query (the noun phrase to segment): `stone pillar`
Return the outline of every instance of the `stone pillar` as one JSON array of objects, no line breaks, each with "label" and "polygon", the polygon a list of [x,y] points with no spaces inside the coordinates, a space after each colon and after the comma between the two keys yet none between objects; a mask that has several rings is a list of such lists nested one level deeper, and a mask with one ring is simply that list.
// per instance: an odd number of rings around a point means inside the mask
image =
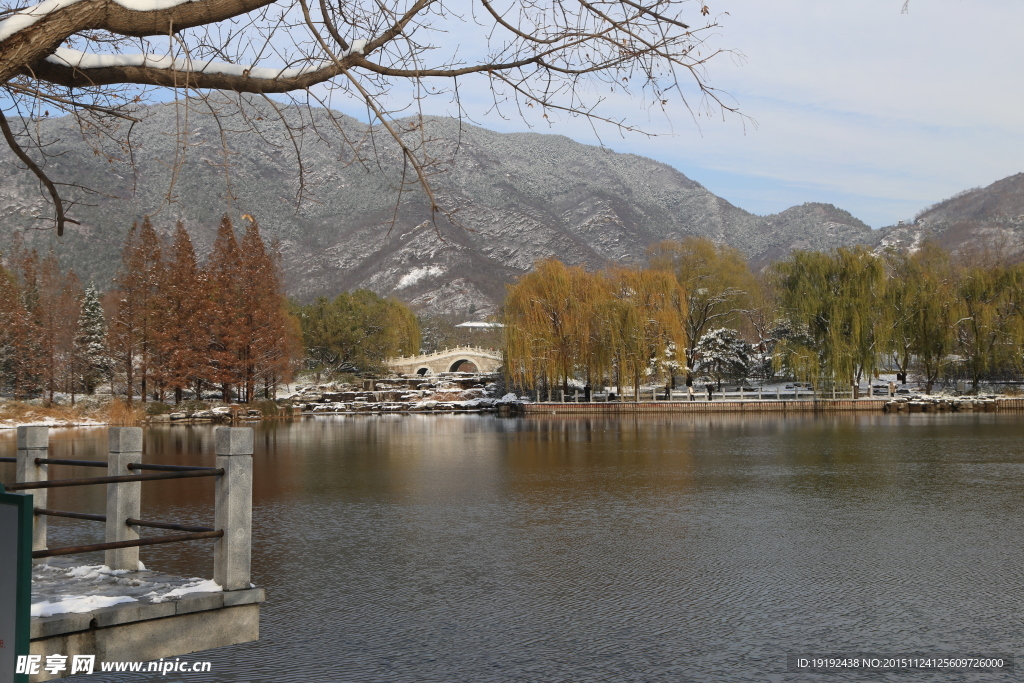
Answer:
[{"label": "stone pillar", "polygon": [[[106,523],[106,542],[114,542],[139,539],[137,529],[128,525],[125,521],[130,518],[140,519],[141,482],[123,482],[107,484]],[[108,459],[107,476],[117,476],[137,474],[127,468],[129,463],[142,461],[143,428],[133,427],[113,427],[108,429]],[[105,551],[105,564],[113,570],[139,571],[139,547],[130,547],[109,550]]]},{"label": "stone pillar", "polygon": [[225,533],[214,542],[214,579],[225,590],[248,589],[250,584],[252,507],[252,459],[254,434],[252,428],[229,428],[224,427],[216,429],[216,466],[226,471],[217,479],[215,506],[215,527]]},{"label": "stone pillar", "polygon": [[[16,481],[20,483],[48,481],[48,466],[36,464],[36,458],[48,458],[48,427],[42,426],[17,426]],[[47,531],[46,516],[34,514],[32,550],[43,550],[47,549]],[[33,498],[33,507],[47,508],[47,488],[29,490]]]}]

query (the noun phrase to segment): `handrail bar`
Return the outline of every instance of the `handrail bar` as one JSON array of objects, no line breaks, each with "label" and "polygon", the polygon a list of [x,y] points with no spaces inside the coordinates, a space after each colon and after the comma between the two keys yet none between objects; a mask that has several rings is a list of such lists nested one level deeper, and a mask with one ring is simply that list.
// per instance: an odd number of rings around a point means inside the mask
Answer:
[{"label": "handrail bar", "polygon": [[[101,463],[51,458],[48,426],[19,426],[17,430],[18,452],[13,461],[17,466],[16,480],[7,487],[9,491],[25,491],[33,495],[32,557],[37,558],[98,552],[104,552],[104,564],[115,570],[138,571],[141,546],[206,539],[212,541],[214,580],[226,590],[239,590],[251,587],[251,554],[253,430],[249,428],[218,428],[215,433],[215,467],[143,465],[143,429],[135,427],[111,427],[108,431],[108,455],[103,476],[49,480],[49,464],[101,466]],[[141,519],[141,482],[154,480],[191,479],[198,477],[215,477],[214,523],[208,527]],[[105,542],[48,549],[46,539],[48,516],[104,522]],[[106,509],[104,515],[51,509],[47,504],[48,488],[102,484],[106,489]],[[140,538],[144,527],[173,531],[157,531],[153,536]]]},{"label": "handrail bar", "polygon": [[165,465],[137,463],[128,463],[127,468],[134,470],[143,470],[166,471],[176,472],[185,471],[210,471],[218,468],[212,467],[190,466]]},{"label": "handrail bar", "polygon": [[0,462],[4,462],[15,463],[17,462],[17,458],[15,457],[0,457]]},{"label": "handrail bar", "polygon": [[132,475],[126,475],[63,480],[41,481],[4,485],[4,488],[8,491],[75,486],[112,483],[202,477],[223,475],[225,471],[221,468],[212,468],[208,470]]},{"label": "handrail bar", "polygon": [[[137,526],[157,528],[191,532],[204,532],[215,531],[214,527],[209,527],[150,521],[128,518],[125,522],[130,526]],[[33,509],[36,514],[104,522],[108,518],[104,515],[37,508]]]},{"label": "handrail bar", "polygon": [[130,526],[139,526],[191,532],[207,532],[216,530],[212,527],[185,525],[170,523],[140,520],[132,518],[127,518],[126,523]]},{"label": "handrail bar", "polygon": [[112,542],[78,546],[72,546],[43,550],[32,551],[32,559],[56,556],[99,551],[112,549],[134,547],[184,541],[219,538],[224,535],[223,530],[144,538],[133,540]]},{"label": "handrail bar", "polygon": [[86,513],[80,513],[67,511],[56,510],[34,507],[34,513],[40,515],[53,516],[104,522],[106,521],[106,515],[102,515]]},{"label": "handrail bar", "polygon": [[90,467],[98,467],[107,468],[109,463],[103,461],[79,460],[45,458],[35,458],[36,465],[51,464],[66,465]]}]

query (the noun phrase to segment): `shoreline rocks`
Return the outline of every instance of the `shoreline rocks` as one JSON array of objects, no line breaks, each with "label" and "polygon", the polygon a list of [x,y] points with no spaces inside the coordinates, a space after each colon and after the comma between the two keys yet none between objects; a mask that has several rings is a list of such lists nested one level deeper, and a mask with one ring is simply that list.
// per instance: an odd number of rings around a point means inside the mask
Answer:
[{"label": "shoreline rocks", "polygon": [[981,396],[940,396],[917,395],[908,397],[902,397],[887,402],[883,408],[884,412],[928,413],[943,412],[998,412],[1002,402],[1006,400],[993,395]]}]

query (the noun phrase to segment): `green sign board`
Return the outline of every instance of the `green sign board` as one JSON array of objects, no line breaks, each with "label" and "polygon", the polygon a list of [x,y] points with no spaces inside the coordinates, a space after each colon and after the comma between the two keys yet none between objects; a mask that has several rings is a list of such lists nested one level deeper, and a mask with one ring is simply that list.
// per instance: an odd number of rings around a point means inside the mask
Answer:
[{"label": "green sign board", "polygon": [[0,484],[0,683],[21,683],[27,680],[27,675],[15,673],[18,656],[29,654],[31,592],[31,547],[33,516],[33,497],[29,495],[7,493]]}]

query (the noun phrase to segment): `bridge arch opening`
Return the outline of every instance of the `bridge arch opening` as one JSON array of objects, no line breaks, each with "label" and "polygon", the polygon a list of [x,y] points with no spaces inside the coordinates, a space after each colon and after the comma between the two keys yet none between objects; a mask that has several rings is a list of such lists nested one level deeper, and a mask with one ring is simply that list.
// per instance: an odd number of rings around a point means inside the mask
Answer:
[{"label": "bridge arch opening", "polygon": [[479,372],[476,364],[467,359],[461,359],[454,362],[450,367],[449,372],[456,372],[475,373]]},{"label": "bridge arch opening", "polygon": [[430,372],[429,368],[424,366],[424,367],[419,368],[416,372],[416,374],[420,376],[424,376],[430,373]]}]

